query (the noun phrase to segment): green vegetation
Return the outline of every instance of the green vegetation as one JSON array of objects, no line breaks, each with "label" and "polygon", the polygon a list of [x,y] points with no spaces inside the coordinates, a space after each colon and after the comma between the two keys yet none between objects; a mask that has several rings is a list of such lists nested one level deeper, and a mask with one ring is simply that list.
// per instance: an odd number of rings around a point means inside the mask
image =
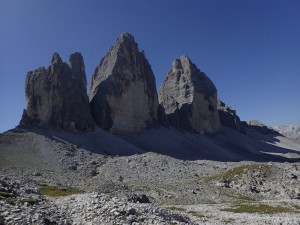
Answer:
[{"label": "green vegetation", "polygon": [[255,213],[266,214],[283,213],[290,212],[294,212],[294,210],[289,208],[277,206],[271,206],[263,204],[258,204],[260,205],[240,205],[236,206],[233,208],[225,208],[220,210],[222,211],[238,213]]},{"label": "green vegetation", "polygon": [[199,212],[193,211],[188,211],[188,213],[194,216],[201,218],[205,218],[206,216],[203,215],[198,213]]},{"label": "green vegetation", "polygon": [[100,216],[99,215],[98,213],[94,213],[92,216],[92,220],[93,219]]},{"label": "green vegetation", "polygon": [[175,211],[186,212],[186,209],[180,207],[172,206],[167,208],[170,208],[168,209]]},{"label": "green vegetation", "polygon": [[243,203],[249,202],[253,202],[257,201],[257,197],[256,199],[255,196],[250,196],[245,194],[237,193],[236,191],[229,189],[223,189],[218,187],[218,189],[221,195],[226,196],[230,198],[234,199],[234,203],[240,204]]},{"label": "green vegetation", "polygon": [[232,169],[227,171],[224,173],[217,175],[204,177],[205,182],[206,181],[219,180],[234,181],[236,180],[247,171],[250,170],[258,170],[264,173],[265,176],[267,176],[271,175],[272,169],[273,167],[269,165],[259,164],[250,164],[248,165],[243,165]]},{"label": "green vegetation", "polygon": [[43,185],[43,186],[39,188],[39,193],[43,195],[46,195],[54,197],[66,196],[70,195],[83,193],[84,192],[75,188],[59,188],[59,187]]},{"label": "green vegetation", "polygon": [[210,220],[209,219],[212,217],[210,215],[206,215],[206,216],[202,214],[198,214],[200,213],[196,211],[190,211],[186,212],[193,216],[200,218],[202,222],[206,222]]},{"label": "green vegetation", "polygon": [[225,218],[227,219],[223,219],[222,222],[229,223],[231,223],[235,221],[235,219],[233,218]]},{"label": "green vegetation", "polygon": [[5,197],[6,198],[11,197],[14,195],[12,193],[6,192],[0,192],[0,196]]},{"label": "green vegetation", "polygon": [[177,223],[175,222],[169,222],[169,225],[177,225]]},{"label": "green vegetation", "polygon": [[254,197],[245,195],[244,193],[244,195],[240,194],[239,195],[238,194],[236,198],[241,201],[252,201],[253,202],[258,200]]},{"label": "green vegetation", "polygon": [[296,210],[300,210],[300,206],[298,205],[292,204],[292,208],[293,206]]}]

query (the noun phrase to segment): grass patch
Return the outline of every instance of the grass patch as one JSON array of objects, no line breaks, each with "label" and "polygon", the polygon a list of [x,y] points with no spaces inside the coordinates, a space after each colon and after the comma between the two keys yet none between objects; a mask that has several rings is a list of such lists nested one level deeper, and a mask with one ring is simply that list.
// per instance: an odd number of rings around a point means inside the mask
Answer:
[{"label": "grass patch", "polygon": [[231,223],[235,221],[235,219],[233,218],[227,218],[223,220],[222,221],[222,222],[229,223]]},{"label": "grass patch", "polygon": [[250,196],[245,194],[241,194],[236,192],[235,191],[230,189],[226,189],[218,188],[220,195],[227,196],[229,198],[230,198],[234,199],[234,203],[239,204],[246,202],[253,202],[257,201],[257,198],[253,197],[255,196]]},{"label": "grass patch", "polygon": [[6,192],[0,192],[0,196],[6,198],[11,197],[14,195],[12,193]]},{"label": "grass patch", "polygon": [[245,195],[239,194],[237,197],[238,200],[245,201],[254,202],[258,200],[254,197]]},{"label": "grass patch", "polygon": [[236,180],[247,171],[252,170],[258,170],[264,173],[265,176],[267,176],[271,175],[272,169],[273,167],[269,165],[259,164],[252,164],[248,165],[243,165],[229,170],[221,174],[213,176],[209,176],[202,178],[206,181],[221,180],[234,181]]},{"label": "grass patch", "polygon": [[173,206],[168,207],[169,209],[175,211],[186,212],[186,209],[179,207]]},{"label": "grass patch", "polygon": [[43,195],[46,195],[54,197],[66,196],[70,195],[83,193],[84,192],[75,188],[59,188],[59,187],[43,185],[43,186],[39,188],[39,193]]},{"label": "grass patch", "polygon": [[292,204],[292,208],[293,206],[296,210],[300,210],[300,206],[298,205]]},{"label": "grass patch", "polygon": [[206,218],[208,217],[202,214],[197,213],[199,212],[193,211],[189,211],[186,213],[188,213],[196,217],[202,218]]},{"label": "grass patch", "polygon": [[263,204],[259,204],[261,205],[241,205],[237,206],[234,208],[229,208],[219,209],[222,211],[238,213],[252,213],[267,214],[284,213],[291,212],[295,212],[294,210],[289,208],[277,206],[271,206]]},{"label": "grass patch", "polygon": [[209,215],[206,216],[202,214],[198,214],[200,213],[196,211],[189,211],[186,213],[188,213],[193,216],[198,217],[200,219],[201,219],[202,222],[206,222],[210,220],[209,219],[212,217]]}]

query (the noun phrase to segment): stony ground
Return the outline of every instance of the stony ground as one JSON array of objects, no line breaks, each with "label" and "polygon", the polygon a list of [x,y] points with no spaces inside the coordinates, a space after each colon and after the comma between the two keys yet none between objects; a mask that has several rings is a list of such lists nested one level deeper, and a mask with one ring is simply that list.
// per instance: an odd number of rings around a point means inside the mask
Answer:
[{"label": "stony ground", "polygon": [[[1,162],[0,167],[0,224],[179,224],[300,224],[300,164],[297,160],[300,156],[296,148],[300,143],[292,142],[294,150],[282,153],[293,158],[287,158],[285,162],[267,161],[258,162],[252,161],[243,161],[187,160],[179,159],[169,156],[151,152],[124,156],[101,154],[84,149],[82,146],[28,132],[23,133],[11,132],[0,137]],[[283,138],[278,145],[284,146],[291,143]]]},{"label": "stony ground", "polygon": [[[0,212],[2,224],[93,224],[193,224],[187,217],[175,213],[170,210],[158,207],[148,201],[143,202],[145,196],[134,196],[130,199],[122,199],[105,194],[96,192],[73,194],[74,190],[68,193],[67,189],[62,190],[50,193],[49,186],[47,186],[50,196],[44,195],[39,193],[37,187],[33,187],[18,181],[13,181],[1,175],[0,183],[1,193],[0,191],[1,198],[0,203],[1,207]],[[46,186],[42,187],[41,192],[45,191]],[[63,195],[55,198],[54,195]],[[63,196],[65,194],[68,196]]]}]

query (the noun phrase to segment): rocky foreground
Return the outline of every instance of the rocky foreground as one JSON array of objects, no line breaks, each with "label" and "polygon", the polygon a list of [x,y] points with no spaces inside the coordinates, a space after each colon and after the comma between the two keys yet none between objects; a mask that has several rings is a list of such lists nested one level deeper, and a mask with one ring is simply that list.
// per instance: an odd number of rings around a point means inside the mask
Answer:
[{"label": "rocky foreground", "polygon": [[[249,164],[240,166],[236,166],[228,172],[213,176],[205,176],[201,178],[177,180],[173,182],[165,182],[153,183],[147,187],[142,184],[138,187],[136,181],[126,182],[120,181],[115,185],[121,189],[103,193],[98,191],[88,192],[72,187],[61,187],[44,184],[35,185],[32,181],[20,180],[11,176],[0,175],[0,224],[52,224],[134,224],[251,224],[300,224],[300,213],[299,170],[300,164],[285,165],[285,170],[281,172],[277,171],[280,165]],[[213,162],[197,162],[204,167],[211,166],[218,167]],[[131,194],[135,193],[148,193],[146,194]],[[34,174],[38,177],[43,174]]]},{"label": "rocky foreground", "polygon": [[[122,153],[117,148],[123,145],[123,150],[128,148],[129,143],[115,136],[105,137],[99,140],[103,147],[109,145],[104,141],[109,139],[111,151],[109,155],[104,152],[97,152],[90,146],[86,146],[82,135],[75,135],[75,139],[79,139],[82,145],[71,143],[73,135],[52,130],[47,132],[38,129],[29,131],[17,129],[0,135],[0,220],[2,224],[300,224],[300,162],[300,143],[278,136],[276,147],[269,146],[277,157],[261,158],[258,153],[254,153],[258,158],[251,161],[235,160],[222,161],[218,160],[204,160],[200,154],[197,159],[183,159],[158,153],[138,151],[125,155],[119,155],[111,153]],[[272,134],[262,135],[253,131],[246,130],[253,136],[275,139]],[[229,154],[225,148],[217,154],[223,158],[221,154]],[[203,137],[199,137],[205,145],[212,146]],[[140,139],[149,137],[146,132]],[[190,140],[193,136],[184,136]],[[89,145],[91,143],[86,135]],[[116,146],[111,145],[116,142]]]},{"label": "rocky foreground", "polygon": [[54,190],[44,186],[41,191],[48,189],[50,195],[68,195],[70,196],[51,197],[44,195],[38,193],[38,188],[19,181],[13,181],[2,175],[0,179],[1,198],[0,203],[0,224],[91,224],[193,224],[187,217],[175,213],[169,210],[151,204],[146,196],[132,196],[131,199],[122,199],[105,194],[95,192],[79,194],[73,194],[74,190],[63,189],[59,190]]}]

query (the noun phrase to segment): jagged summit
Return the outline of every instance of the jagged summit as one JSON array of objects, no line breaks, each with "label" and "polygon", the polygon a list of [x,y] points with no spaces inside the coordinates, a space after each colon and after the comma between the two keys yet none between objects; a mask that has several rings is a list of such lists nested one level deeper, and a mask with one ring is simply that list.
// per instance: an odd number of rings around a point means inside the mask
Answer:
[{"label": "jagged summit", "polygon": [[50,126],[76,132],[81,131],[87,131],[92,130],[94,126],[92,117],[91,117],[86,89],[86,76],[85,74],[83,58],[80,53],[75,53],[71,55],[69,64],[63,63],[58,53],[54,53],[51,61],[51,65],[46,69],[43,67],[28,73],[26,79],[26,99],[27,105],[20,123],[20,127],[43,126]]},{"label": "jagged summit", "polygon": [[54,52],[52,57],[51,64],[58,63],[58,64],[62,64],[62,60],[59,54],[60,53]]},{"label": "jagged summit", "polygon": [[80,80],[80,82],[82,90],[86,90],[87,82],[85,70],[84,60],[82,55],[78,52],[74,52],[76,53],[71,54],[69,58],[69,66],[72,72],[72,77],[76,79]]},{"label": "jagged summit", "polygon": [[178,128],[201,133],[212,133],[221,128],[219,117],[217,110],[217,92],[216,88],[210,79],[194,65],[187,56],[181,56],[173,61],[171,70],[167,75],[159,91],[159,102],[164,110],[164,112],[168,119],[169,124]]},{"label": "jagged summit", "polygon": [[131,49],[136,52],[140,52],[138,46],[138,45],[135,41],[135,40],[134,36],[129,33],[125,32],[118,37],[115,43],[108,52],[107,54],[114,53],[112,52],[119,51],[126,51],[126,49]]},{"label": "jagged summit", "polygon": [[115,47],[120,48],[122,46],[126,48],[129,47],[134,49],[138,51],[139,51],[138,49],[138,45],[135,41],[135,40],[134,36],[126,32],[124,33],[122,33],[118,38],[116,42]]},{"label": "jagged summit", "polygon": [[118,38],[118,40],[121,40],[119,41],[124,40],[130,40],[134,42],[135,42],[134,36],[131,34],[127,32],[123,32],[123,34],[122,32]]},{"label": "jagged summit", "polygon": [[92,77],[91,86],[89,97],[92,110],[92,114],[97,124],[101,127],[113,133],[124,133],[141,131],[146,128],[152,127],[157,124],[157,109],[158,105],[155,78],[150,65],[144,54],[139,51],[137,43],[134,40],[133,36],[127,33],[122,33],[115,44],[109,51],[96,68]]},{"label": "jagged summit", "polygon": [[190,59],[187,55],[183,55],[173,60],[171,69],[164,80],[160,90],[159,99],[157,95],[155,78],[153,72],[144,52],[140,50],[134,38],[130,33],[124,32],[117,39],[115,43],[101,60],[92,77],[89,96],[85,93],[87,84],[84,61],[81,53],[77,52],[70,55],[68,64],[64,63],[57,52],[53,54],[50,65],[47,69],[43,66],[37,70],[29,72],[26,79],[26,90],[27,108],[20,123],[21,126],[41,126],[48,125],[74,131],[88,131],[93,129],[95,123],[102,128],[114,134],[124,134],[141,131],[148,128],[156,127],[160,124],[199,133],[213,133],[222,128],[220,124],[243,132],[243,128],[236,113],[226,106],[219,104],[217,109],[217,89],[213,83]]}]

